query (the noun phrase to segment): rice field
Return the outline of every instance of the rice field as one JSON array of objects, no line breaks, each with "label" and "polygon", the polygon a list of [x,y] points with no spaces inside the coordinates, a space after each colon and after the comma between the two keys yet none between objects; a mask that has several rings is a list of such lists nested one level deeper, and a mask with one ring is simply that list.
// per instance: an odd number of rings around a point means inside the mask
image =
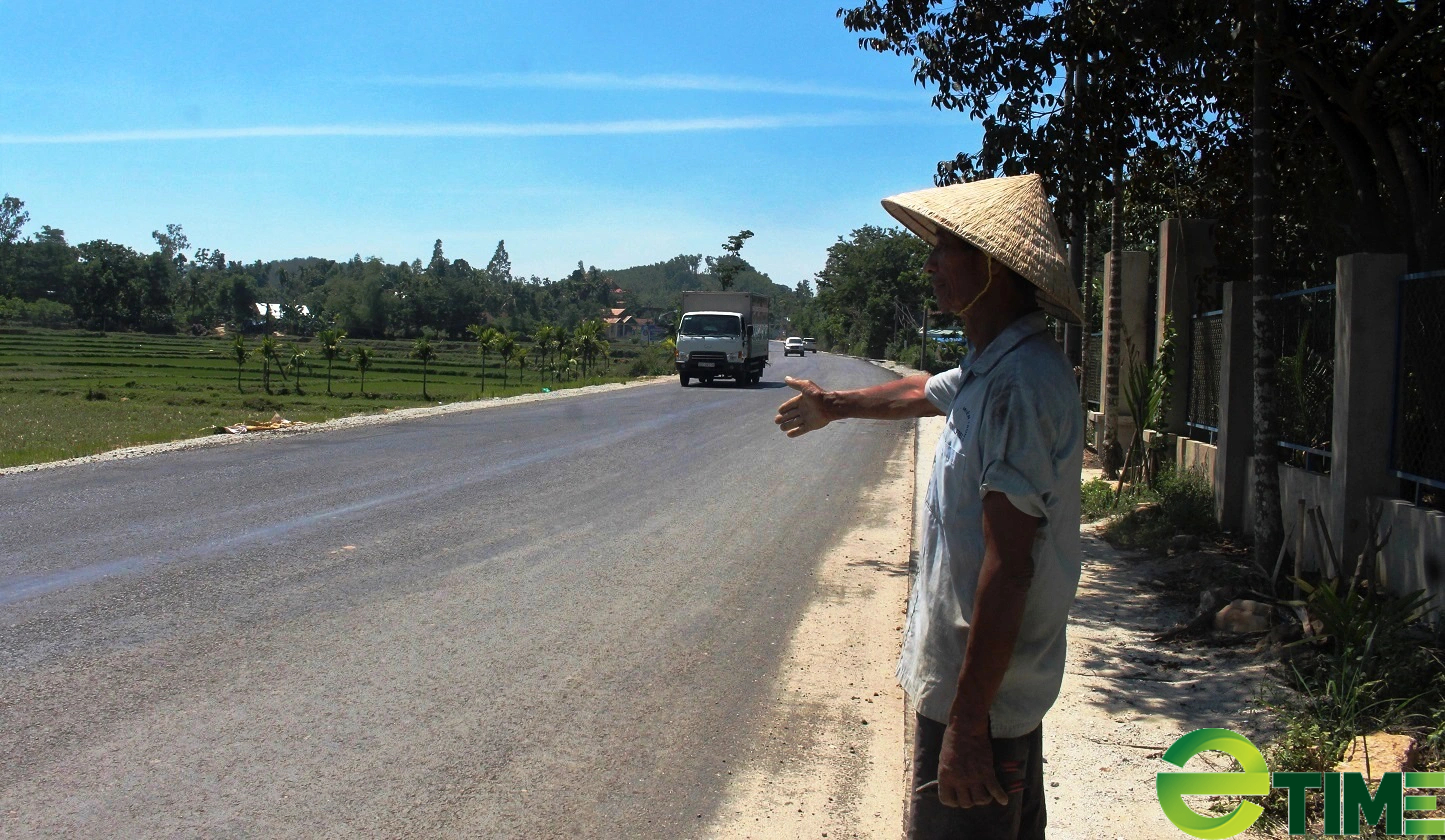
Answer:
[{"label": "rice field", "polygon": [[[586,380],[554,381],[551,375],[532,370],[503,372],[496,356],[489,356],[485,379],[474,343],[433,341],[438,356],[427,366],[427,399],[422,399],[422,362],[409,358],[412,341],[344,341],[344,357],[333,362],[328,396],[327,365],[314,339],[277,338],[283,349],[292,342],[307,355],[299,380],[271,371],[271,394],[263,388],[258,336],[247,337],[254,356],[238,369],[228,336],[197,337],[14,328],[0,328],[0,469],[104,452],[115,448],[216,434],[218,426],[269,421],[276,413],[289,420],[310,422],[397,409],[630,379],[643,347],[615,345],[609,370]],[[351,351],[363,344],[375,353],[362,392],[360,375],[349,361]]]}]

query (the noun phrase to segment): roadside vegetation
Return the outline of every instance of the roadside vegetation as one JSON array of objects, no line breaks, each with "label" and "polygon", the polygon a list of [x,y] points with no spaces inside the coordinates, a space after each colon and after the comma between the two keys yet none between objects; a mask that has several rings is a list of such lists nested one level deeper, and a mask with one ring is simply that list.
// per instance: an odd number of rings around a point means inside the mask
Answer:
[{"label": "roadside vegetation", "polygon": [[[1257,644],[1256,651],[1272,660],[1274,681],[1262,689],[1260,702],[1273,716],[1278,736],[1265,748],[1268,766],[1275,772],[1334,772],[1360,737],[1382,732],[1412,737],[1415,747],[1413,771],[1445,771],[1445,623],[1430,624],[1424,593],[1394,594],[1378,583],[1375,562],[1389,535],[1378,536],[1347,573],[1323,578],[1317,572],[1297,579],[1277,569],[1260,569],[1244,547],[1230,543],[1214,524],[1210,483],[1202,473],[1161,469],[1152,485],[1143,480],[1122,484],[1098,478],[1082,485],[1082,520],[1100,522],[1099,535],[1118,547],[1149,550],[1153,555],[1174,554],[1180,562],[1164,586],[1182,603],[1202,605],[1200,616],[1159,636],[1160,642],[1176,644]],[[1216,608],[1241,597],[1269,606],[1272,628],[1263,636],[1243,637],[1218,630],[1209,620]],[[1287,798],[1281,790],[1261,800],[1266,812],[1255,830],[1283,835],[1287,824]],[[1311,824],[1319,826],[1323,803],[1317,790],[1307,797]]]},{"label": "roadside vegetation", "polygon": [[1206,540],[1219,533],[1214,519],[1212,486],[1201,472],[1169,469],[1161,473],[1152,485],[1142,482],[1122,485],[1099,478],[1083,484],[1081,492],[1081,515],[1084,522],[1108,518],[1100,534],[1112,544],[1122,548],[1148,549],[1157,552],[1167,551],[1174,537],[1184,535]]},{"label": "roadside vegetation", "polygon": [[[167,441],[214,434],[219,426],[270,420],[276,413],[289,420],[310,422],[408,407],[618,381],[671,372],[670,342],[611,344],[584,330],[580,345],[577,334],[551,328],[532,337],[513,337],[510,357],[489,352],[484,369],[478,342],[432,339],[430,358],[413,357],[416,340],[353,340],[335,336],[271,338],[267,354],[262,337],[231,335],[197,337],[0,327],[0,468],[93,454],[124,446]],[[425,366],[427,398],[421,393]]]}]

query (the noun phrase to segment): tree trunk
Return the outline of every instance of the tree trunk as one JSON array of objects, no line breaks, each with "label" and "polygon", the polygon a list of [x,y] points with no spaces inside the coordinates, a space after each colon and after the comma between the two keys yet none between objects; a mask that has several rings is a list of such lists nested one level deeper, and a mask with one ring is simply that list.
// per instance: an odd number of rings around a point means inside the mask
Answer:
[{"label": "tree trunk", "polygon": [[1107,281],[1107,323],[1111,326],[1106,332],[1106,352],[1108,359],[1105,369],[1105,389],[1103,410],[1106,418],[1103,451],[1099,453],[1104,471],[1113,479],[1122,466],[1123,454],[1119,441],[1119,381],[1122,367],[1120,363],[1122,323],[1122,283],[1121,279],[1123,234],[1123,164],[1121,159],[1116,157],[1113,175],[1113,190],[1111,214],[1110,260]]},{"label": "tree trunk", "polygon": [[1272,225],[1275,199],[1274,142],[1271,108],[1277,80],[1268,54],[1273,21],[1273,0],[1256,0],[1254,15],[1252,134],[1253,289],[1254,367],[1254,561],[1266,569],[1275,562],[1283,539],[1278,462],[1279,421],[1277,399],[1276,335],[1277,331],[1273,260],[1275,244]]},{"label": "tree trunk", "polygon": [[[1068,187],[1070,194],[1070,237],[1069,252],[1071,280],[1080,293],[1084,308],[1084,322],[1079,326],[1077,356],[1071,360],[1083,370],[1088,366],[1092,301],[1085,271],[1085,212],[1087,197],[1085,181],[1080,172],[1079,152],[1084,146],[1083,121],[1079,114],[1086,70],[1076,64],[1070,67],[1068,84],[1066,88],[1068,113],[1071,121],[1071,156],[1074,171],[1070,173]],[[1084,375],[1079,382],[1082,407],[1087,413],[1089,396],[1083,388]]]}]

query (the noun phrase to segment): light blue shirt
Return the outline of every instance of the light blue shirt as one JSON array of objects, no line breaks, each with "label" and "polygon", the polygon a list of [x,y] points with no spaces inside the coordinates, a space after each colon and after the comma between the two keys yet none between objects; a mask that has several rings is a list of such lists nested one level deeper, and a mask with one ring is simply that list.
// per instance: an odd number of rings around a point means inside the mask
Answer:
[{"label": "light blue shirt", "polygon": [[985,548],[982,521],[982,498],[989,492],[1003,492],[1018,509],[1042,520],[1032,550],[1034,573],[1012,658],[989,712],[993,737],[1018,737],[1034,730],[1057,698],[1064,670],[1067,617],[1079,580],[1081,561],[1079,529],[1083,418],[1075,376],[1064,354],[1046,330],[1043,313],[1035,312],[1010,324],[985,349],[956,368],[929,379],[927,398],[948,416],[938,444],[924,511],[923,535],[897,676],[923,716],[946,724],[961,672]]}]

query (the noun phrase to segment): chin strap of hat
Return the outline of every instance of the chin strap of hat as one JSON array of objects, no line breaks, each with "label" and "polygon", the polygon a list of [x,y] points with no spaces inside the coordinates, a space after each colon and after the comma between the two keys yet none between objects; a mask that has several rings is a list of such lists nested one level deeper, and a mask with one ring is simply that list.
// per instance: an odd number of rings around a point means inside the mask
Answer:
[{"label": "chin strap of hat", "polygon": [[959,316],[966,314],[982,297],[988,291],[991,286],[993,275],[993,267],[991,255],[986,254],[987,262],[987,279],[984,288],[962,309],[958,313]]}]

